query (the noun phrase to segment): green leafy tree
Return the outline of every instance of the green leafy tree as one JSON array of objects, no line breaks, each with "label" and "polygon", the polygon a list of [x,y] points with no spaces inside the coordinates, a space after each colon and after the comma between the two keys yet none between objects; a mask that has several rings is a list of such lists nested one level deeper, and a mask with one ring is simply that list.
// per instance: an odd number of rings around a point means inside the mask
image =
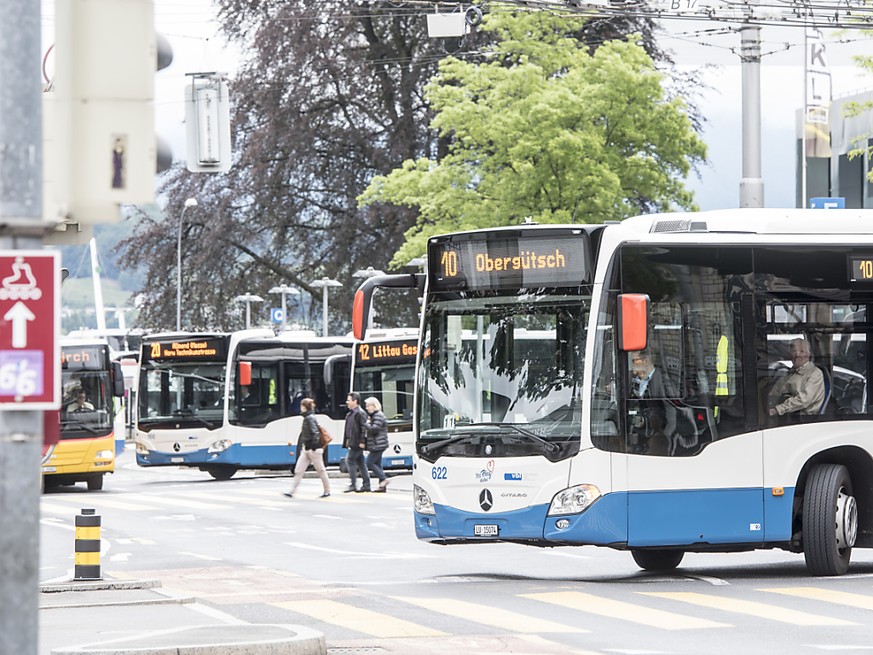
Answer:
[{"label": "green leafy tree", "polygon": [[395,254],[391,265],[398,266],[423,253],[428,236],[451,231],[521,223],[526,217],[541,223],[574,222],[597,223],[652,211],[695,208],[692,194],[682,182],[692,168],[705,159],[705,146],[696,133],[685,102],[666,96],[664,77],[635,38],[608,41],[592,52],[573,35],[581,28],[579,20],[546,12],[490,14],[483,27],[497,36],[483,63],[470,63],[451,57],[440,62],[439,72],[426,88],[426,97],[435,115],[431,125],[448,144],[444,156],[410,159],[388,174],[375,177],[358,200],[364,207],[380,203],[417,209],[419,219],[406,233],[406,242]]}]

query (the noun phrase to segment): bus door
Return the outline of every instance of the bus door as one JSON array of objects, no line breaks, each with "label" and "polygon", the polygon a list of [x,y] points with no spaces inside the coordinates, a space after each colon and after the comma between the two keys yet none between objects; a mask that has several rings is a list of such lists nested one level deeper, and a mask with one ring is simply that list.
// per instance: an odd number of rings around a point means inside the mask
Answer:
[{"label": "bus door", "polygon": [[644,350],[619,352],[617,370],[625,454],[629,547],[645,547],[761,543],[764,534],[763,439],[757,417],[755,386],[755,322],[750,253],[741,250],[673,247],[659,248],[629,247],[622,250],[622,293],[645,293],[650,299],[646,325],[642,329],[647,336]]}]

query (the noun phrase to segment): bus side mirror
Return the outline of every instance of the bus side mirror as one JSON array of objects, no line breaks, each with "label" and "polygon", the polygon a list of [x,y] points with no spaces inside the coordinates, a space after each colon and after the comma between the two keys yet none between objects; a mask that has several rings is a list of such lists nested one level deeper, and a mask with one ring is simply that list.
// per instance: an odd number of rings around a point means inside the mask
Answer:
[{"label": "bus side mirror", "polygon": [[356,292],[354,297],[352,321],[353,325],[353,334],[355,339],[359,340],[363,340],[366,332],[367,327],[364,319],[369,315],[369,307],[371,300],[371,294],[366,292],[359,288]]},{"label": "bus side mirror", "polygon": [[125,393],[123,371],[119,361],[111,361],[112,379],[112,392],[114,397],[123,397]]},{"label": "bus side mirror", "polygon": [[636,351],[645,350],[647,343],[648,309],[649,298],[647,294],[619,294],[617,308],[618,330],[618,339],[619,349],[623,351]]},{"label": "bus side mirror", "polygon": [[238,377],[240,386],[246,386],[251,385],[252,379],[252,366],[251,362],[239,362],[239,373]]}]

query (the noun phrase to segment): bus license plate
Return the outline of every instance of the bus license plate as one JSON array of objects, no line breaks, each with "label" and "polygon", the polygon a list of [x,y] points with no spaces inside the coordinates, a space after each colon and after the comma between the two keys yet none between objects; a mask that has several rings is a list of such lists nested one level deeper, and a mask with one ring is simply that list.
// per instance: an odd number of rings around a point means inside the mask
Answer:
[{"label": "bus license plate", "polygon": [[184,462],[184,458],[178,457],[174,457],[170,458],[170,460],[171,463],[182,463]]},{"label": "bus license plate", "polygon": [[498,535],[498,525],[494,524],[479,524],[474,526],[474,536],[489,537]]},{"label": "bus license plate", "polygon": [[42,467],[42,473],[47,473],[56,472],[56,467],[52,466],[46,466]]},{"label": "bus license plate", "polygon": [[401,466],[404,464],[404,460],[400,459],[395,459],[397,460],[391,460],[390,464],[388,465],[393,466]]}]

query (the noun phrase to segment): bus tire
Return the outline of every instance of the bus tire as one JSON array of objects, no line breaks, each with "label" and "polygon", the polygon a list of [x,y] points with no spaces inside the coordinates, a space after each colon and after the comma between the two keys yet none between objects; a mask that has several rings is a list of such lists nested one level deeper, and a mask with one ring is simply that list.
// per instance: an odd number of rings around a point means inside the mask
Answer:
[{"label": "bus tire", "polygon": [[103,486],[103,482],[104,474],[94,474],[89,477],[86,482],[89,491],[98,491],[102,490]]},{"label": "bus tire", "polygon": [[858,508],[852,493],[851,479],[845,465],[824,464],[813,467],[807,480],[803,503],[802,543],[806,564],[810,574],[818,576],[842,575],[847,571],[858,528]]},{"label": "bus tire", "polygon": [[658,550],[632,550],[631,552],[634,560],[639,567],[647,571],[666,571],[675,569],[683,559],[684,551],[672,549],[660,549]]},{"label": "bus tire", "polygon": [[238,469],[232,466],[222,466],[220,467],[210,467],[205,469],[210,476],[216,480],[223,481],[231,479]]}]

